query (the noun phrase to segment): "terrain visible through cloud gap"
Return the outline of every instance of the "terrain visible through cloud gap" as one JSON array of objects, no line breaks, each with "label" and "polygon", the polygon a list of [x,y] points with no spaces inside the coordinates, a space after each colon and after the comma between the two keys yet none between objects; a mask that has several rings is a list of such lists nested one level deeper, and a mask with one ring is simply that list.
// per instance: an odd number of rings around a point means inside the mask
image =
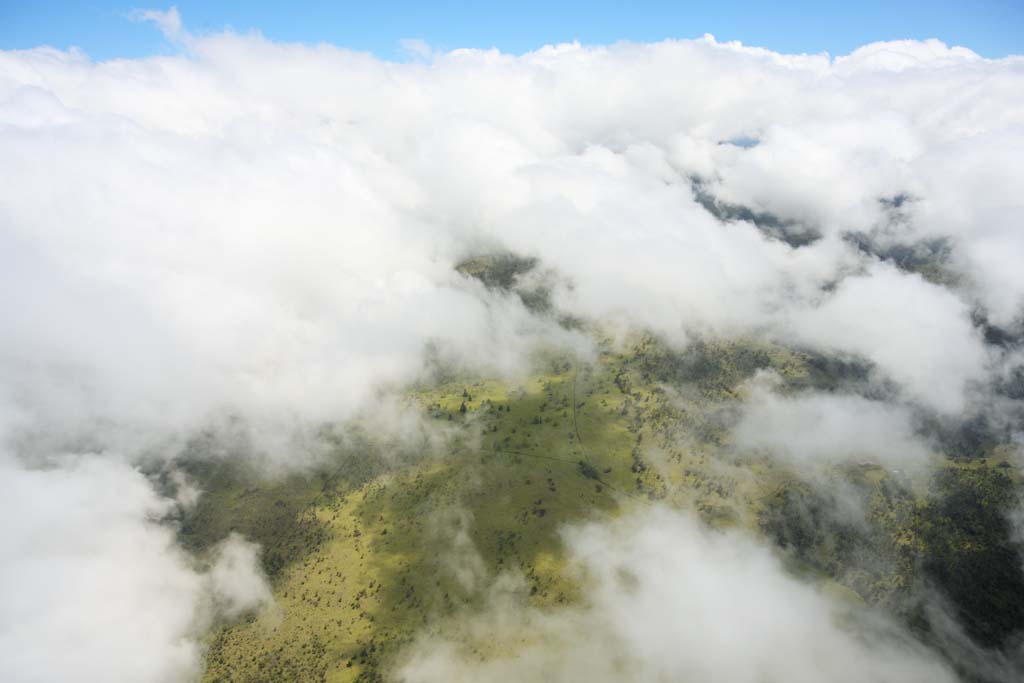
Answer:
[{"label": "terrain visible through cloud gap", "polygon": [[873,43],[844,56],[783,54],[713,38],[591,46],[567,42],[520,55],[418,45],[418,60],[397,64],[335,46],[275,43],[256,33],[195,33],[176,11],[138,13],[172,41],[173,55],[94,61],[77,49],[0,51],[0,678],[14,682],[71,681],[732,681],[1019,681],[1024,674],[1024,459],[1024,57],[991,59],[934,40]]}]

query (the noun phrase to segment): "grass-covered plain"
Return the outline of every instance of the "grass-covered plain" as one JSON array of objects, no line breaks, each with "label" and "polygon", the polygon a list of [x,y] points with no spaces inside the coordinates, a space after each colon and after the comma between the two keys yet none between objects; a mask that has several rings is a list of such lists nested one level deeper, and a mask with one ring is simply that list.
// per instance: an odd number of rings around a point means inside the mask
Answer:
[{"label": "grass-covered plain", "polygon": [[[208,643],[207,681],[350,681],[384,679],[414,637],[458,628],[456,616],[480,607],[486,585],[504,572],[523,578],[522,601],[551,611],[580,599],[580,578],[568,570],[559,530],[568,523],[618,514],[633,506],[660,504],[690,508],[712,526],[740,526],[776,545],[792,570],[851,600],[882,605],[927,632],[915,614],[914,589],[927,581],[944,587],[976,637],[992,645],[1023,621],[1020,598],[1004,599],[1024,583],[1019,571],[985,575],[990,602],[977,609],[970,574],[1010,551],[1010,534],[998,511],[1011,501],[1015,484],[999,448],[955,461],[939,456],[933,471],[911,478],[869,461],[834,467],[825,472],[865,502],[865,522],[856,524],[836,514],[834,501],[791,469],[767,456],[742,456],[729,449],[729,420],[747,381],[758,369],[772,369],[784,379],[784,392],[859,380],[858,366],[767,343],[738,340],[697,342],[678,354],[648,335],[615,344],[595,331],[598,356],[589,363],[557,351],[539,355],[533,373],[514,382],[475,377],[453,377],[412,388],[405,398],[435,438],[397,444],[371,434],[340,440],[332,456],[312,471],[269,478],[231,458],[213,464],[198,458],[188,471],[205,493],[180,524],[184,545],[199,553],[234,530],[262,544],[264,565],[273,583],[276,607],[215,630]],[[514,653],[518,643],[477,640],[473,644],[481,658]]]}]

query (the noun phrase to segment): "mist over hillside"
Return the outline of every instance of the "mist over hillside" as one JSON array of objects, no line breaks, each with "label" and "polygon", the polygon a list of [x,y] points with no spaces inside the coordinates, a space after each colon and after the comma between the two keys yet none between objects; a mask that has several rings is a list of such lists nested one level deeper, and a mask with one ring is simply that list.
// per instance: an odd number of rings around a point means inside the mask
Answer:
[{"label": "mist over hillside", "polygon": [[105,61],[51,48],[0,52],[0,321],[0,659],[5,681],[155,681],[606,681],[1016,681],[1024,674],[1024,459],[1024,57],[991,60],[933,40],[868,44],[846,56],[788,55],[713,39],[546,47],[520,56],[461,48],[398,64],[334,46],[275,43],[257,34],[192,33],[174,10],[142,14],[174,41],[175,55]]}]

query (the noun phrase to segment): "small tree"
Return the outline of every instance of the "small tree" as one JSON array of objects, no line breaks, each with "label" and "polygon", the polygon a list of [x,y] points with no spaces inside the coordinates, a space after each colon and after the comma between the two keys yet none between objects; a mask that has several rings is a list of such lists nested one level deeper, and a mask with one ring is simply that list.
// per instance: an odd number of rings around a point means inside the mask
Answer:
[{"label": "small tree", "polygon": [[467,412],[467,408],[465,402],[462,402],[460,406],[459,411],[461,414],[465,414]]},{"label": "small tree", "polygon": [[589,463],[581,459],[578,462],[578,468],[581,475],[590,479],[599,480],[599,475],[597,469]]}]

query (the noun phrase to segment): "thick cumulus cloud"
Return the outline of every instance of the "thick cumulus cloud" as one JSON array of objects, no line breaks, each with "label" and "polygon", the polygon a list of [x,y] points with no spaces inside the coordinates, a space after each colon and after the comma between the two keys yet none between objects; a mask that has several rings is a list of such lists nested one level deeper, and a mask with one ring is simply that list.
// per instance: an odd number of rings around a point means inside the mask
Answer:
[{"label": "thick cumulus cloud", "polygon": [[[526,606],[512,577],[496,579],[484,609],[469,615],[453,638],[425,637],[411,646],[395,678],[408,682],[447,681],[605,681],[728,680],[742,683],[767,680],[810,681],[956,681],[954,675],[900,629],[788,576],[768,549],[739,534],[710,532],[687,515],[658,508],[607,523],[592,523],[566,530],[566,544],[587,585],[581,606],[549,612]],[[482,660],[477,653],[494,647],[513,653]]]},{"label": "thick cumulus cloud", "polygon": [[[529,315],[518,302],[484,292],[451,269],[461,257],[501,247],[536,257],[560,275],[554,302],[576,313],[599,317],[619,315],[681,341],[693,328],[725,333],[766,329],[811,345],[854,352],[875,362],[914,397],[946,413],[962,409],[966,385],[985,376],[985,354],[969,314],[978,305],[1004,325],[1020,319],[1024,280],[1005,254],[1021,253],[1018,149],[1022,142],[1024,61],[993,61],[933,42],[872,45],[843,58],[782,55],[710,39],[594,48],[561,44],[519,57],[459,49],[424,64],[392,64],[330,46],[285,45],[228,33],[194,39],[174,17],[153,16],[173,25],[181,56],[93,63],[84,54],[43,48],[0,55],[0,237],[3,243],[4,388],[24,427],[91,429],[100,424],[180,431],[220,410],[317,421],[351,414],[376,384],[404,382],[421,370],[423,345],[436,342],[471,364],[514,368],[522,342],[556,328]],[[963,282],[953,291],[869,260],[841,239],[849,231],[871,232],[885,219],[880,198],[913,197],[900,239],[949,238]],[[718,198],[812,228],[822,239],[800,249],[769,237],[744,220],[724,225],[693,198],[694,178]],[[740,136],[756,145],[719,144]]]},{"label": "thick cumulus cloud", "polygon": [[195,678],[202,670],[201,636],[219,616],[230,617],[270,604],[270,594],[256,559],[256,548],[234,535],[216,549],[209,568],[203,571],[176,546],[173,531],[157,523],[170,511],[171,502],[156,495],[145,478],[123,461],[108,457],[78,457],[60,469],[26,470],[5,464],[0,470],[0,526],[5,540],[0,554],[0,655],[4,660],[5,680],[27,683],[59,680],[176,682]]},{"label": "thick cumulus cloud", "polygon": [[[944,415],[961,412],[994,370],[1014,376],[975,328],[976,311],[1009,330],[1021,322],[1024,275],[1012,256],[1024,253],[1020,187],[1024,185],[1024,59],[990,60],[934,41],[873,44],[844,57],[788,55],[705,39],[607,47],[551,46],[520,57],[470,49],[440,54],[416,44],[423,62],[397,65],[328,45],[275,44],[257,35],[191,35],[176,12],[137,16],[156,21],[181,50],[173,56],[94,63],[84,53],[46,48],[0,53],[0,434],[9,554],[3,556],[3,648],[22,680],[85,678],[150,681],[186,679],[198,670],[196,637],[211,603],[230,616],[266,597],[259,577],[237,578],[254,551],[235,538],[219,571],[195,571],[156,522],[168,505],[132,467],[143,457],[168,457],[197,429],[237,415],[257,426],[255,444],[281,463],[293,456],[286,434],[355,415],[383,387],[401,385],[423,372],[425,352],[476,370],[516,373],[534,343],[586,343],[514,298],[460,275],[452,267],[468,256],[504,250],[538,258],[551,280],[555,308],[594,319],[617,318],[684,344],[689,333],[755,334],[864,357],[910,400]],[[777,650],[790,652],[813,624],[826,634],[820,661],[859,662],[864,649],[832,627],[820,600],[765,569],[771,585],[794,599]],[[899,244],[938,239],[951,246],[940,277],[927,280],[874,251],[851,247],[850,233]],[[885,647],[863,665],[879,680],[917,664]],[[819,239],[796,247],[764,227],[797,225]],[[835,405],[824,405],[881,419],[867,403]],[[713,661],[667,658],[670,673]],[[799,422],[807,405],[768,405]],[[765,648],[750,660],[773,668],[784,664]],[[681,566],[676,556],[652,563],[658,572]],[[697,536],[696,548],[731,553]],[[695,186],[714,201],[697,201]]]}]

